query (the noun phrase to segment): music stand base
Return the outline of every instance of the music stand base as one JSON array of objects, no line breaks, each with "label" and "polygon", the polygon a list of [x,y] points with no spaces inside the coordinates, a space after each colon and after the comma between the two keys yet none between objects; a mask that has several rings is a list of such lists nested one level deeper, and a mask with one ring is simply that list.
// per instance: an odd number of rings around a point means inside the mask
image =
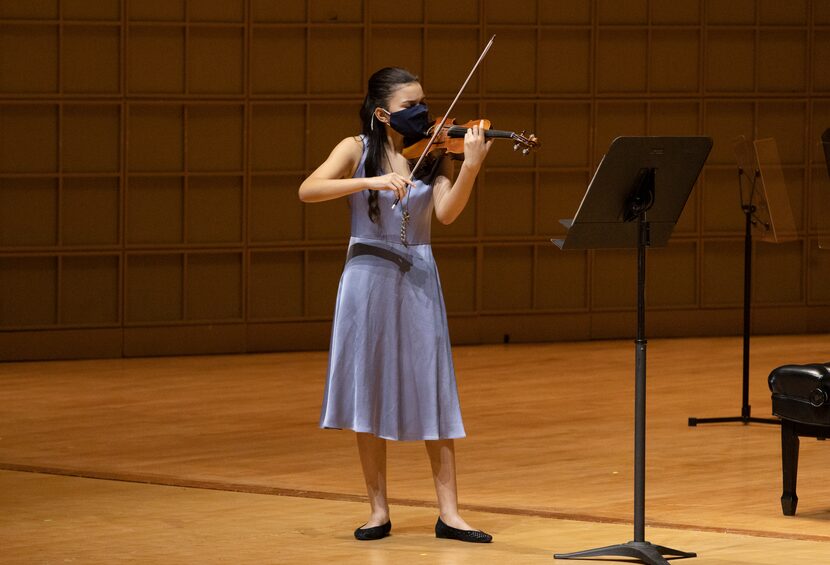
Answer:
[{"label": "music stand base", "polygon": [[741,416],[727,417],[700,418],[688,417],[688,427],[695,427],[699,424],[720,423],[727,423],[740,422],[747,426],[750,423],[757,423],[777,425],[781,424],[780,419],[751,417],[751,406],[747,406],[743,407]]},{"label": "music stand base", "polygon": [[746,418],[737,416],[735,417],[724,417],[702,418],[689,417],[688,422],[688,427],[694,427],[699,424],[720,423],[725,423],[740,422],[746,425],[750,423],[760,423],[776,425],[780,425],[780,420],[752,417]]},{"label": "music stand base", "polygon": [[697,557],[696,553],[690,552],[685,552],[650,543],[646,541],[631,541],[626,543],[564,554],[554,554],[554,559],[582,559],[607,556],[617,556],[634,558],[647,565],[669,565],[668,561],[664,556],[681,559]]}]

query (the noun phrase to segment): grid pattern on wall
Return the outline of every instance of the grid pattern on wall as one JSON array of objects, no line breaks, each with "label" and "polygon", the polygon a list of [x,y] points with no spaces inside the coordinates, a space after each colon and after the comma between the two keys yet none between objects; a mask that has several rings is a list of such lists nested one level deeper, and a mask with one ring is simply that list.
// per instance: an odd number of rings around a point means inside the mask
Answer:
[{"label": "grid pattern on wall", "polygon": [[383,65],[401,65],[420,75],[433,110],[445,109],[489,35],[497,41],[457,108],[459,121],[485,116],[499,129],[535,131],[544,145],[538,153],[523,158],[502,142],[494,146],[468,208],[453,225],[433,227],[433,239],[455,340],[462,342],[618,337],[631,335],[636,279],[632,251],[560,252],[548,240],[565,234],[557,220],[571,217],[604,150],[617,135],[711,135],[716,145],[667,248],[649,250],[648,301],[652,336],[738,332],[742,297],[743,229],[732,146],[736,136],[777,139],[798,232],[792,242],[756,245],[754,298],[756,331],[830,331],[830,256],[819,248],[830,187],[818,139],[830,122],[830,3],[807,0],[659,0],[546,2],[542,0],[413,0],[405,3],[375,0],[6,0],[0,6],[0,352],[3,358],[239,351],[325,347],[348,234],[348,211],[343,200],[304,206],[295,190],[339,140],[358,131],[357,113],[367,75]]}]

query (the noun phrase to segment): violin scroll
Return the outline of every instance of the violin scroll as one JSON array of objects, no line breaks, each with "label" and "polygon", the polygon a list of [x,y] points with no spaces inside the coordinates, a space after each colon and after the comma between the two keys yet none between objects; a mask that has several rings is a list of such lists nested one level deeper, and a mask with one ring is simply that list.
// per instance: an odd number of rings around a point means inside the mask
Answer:
[{"label": "violin scroll", "polygon": [[538,149],[541,145],[536,136],[532,133],[528,136],[524,130],[518,134],[514,134],[514,141],[513,150],[517,151],[521,149],[522,155],[527,155],[531,152],[529,151]]}]

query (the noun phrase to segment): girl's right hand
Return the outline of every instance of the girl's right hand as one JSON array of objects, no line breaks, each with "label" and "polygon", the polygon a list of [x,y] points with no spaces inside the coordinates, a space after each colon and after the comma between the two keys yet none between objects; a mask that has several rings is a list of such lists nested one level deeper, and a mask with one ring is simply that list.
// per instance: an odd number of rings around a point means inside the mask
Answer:
[{"label": "girl's right hand", "polygon": [[405,198],[407,191],[407,185],[414,187],[415,183],[407,178],[395,172],[393,172],[380,176],[369,178],[369,188],[375,190],[387,190],[395,192],[396,196],[399,200]]}]

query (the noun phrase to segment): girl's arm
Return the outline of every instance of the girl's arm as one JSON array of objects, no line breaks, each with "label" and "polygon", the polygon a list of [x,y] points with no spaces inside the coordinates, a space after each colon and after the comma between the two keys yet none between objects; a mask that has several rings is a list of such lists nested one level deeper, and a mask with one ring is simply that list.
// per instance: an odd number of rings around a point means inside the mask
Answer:
[{"label": "girl's arm", "polygon": [[465,158],[454,183],[450,180],[452,176],[452,166],[449,159],[445,159],[433,185],[433,198],[436,216],[441,223],[449,224],[456,220],[465,207],[469,199],[475,179],[489,150],[493,140],[485,141],[483,123],[478,127],[470,128],[464,138],[464,150]]},{"label": "girl's arm", "polygon": [[298,192],[300,200],[304,202],[319,202],[334,199],[367,189],[382,190],[392,190],[396,192],[399,198],[403,196],[405,184],[414,184],[397,173],[393,173],[371,178],[352,178],[359,164],[363,148],[363,143],[359,138],[350,137],[343,140],[334,148],[329,156],[301,185]]}]

